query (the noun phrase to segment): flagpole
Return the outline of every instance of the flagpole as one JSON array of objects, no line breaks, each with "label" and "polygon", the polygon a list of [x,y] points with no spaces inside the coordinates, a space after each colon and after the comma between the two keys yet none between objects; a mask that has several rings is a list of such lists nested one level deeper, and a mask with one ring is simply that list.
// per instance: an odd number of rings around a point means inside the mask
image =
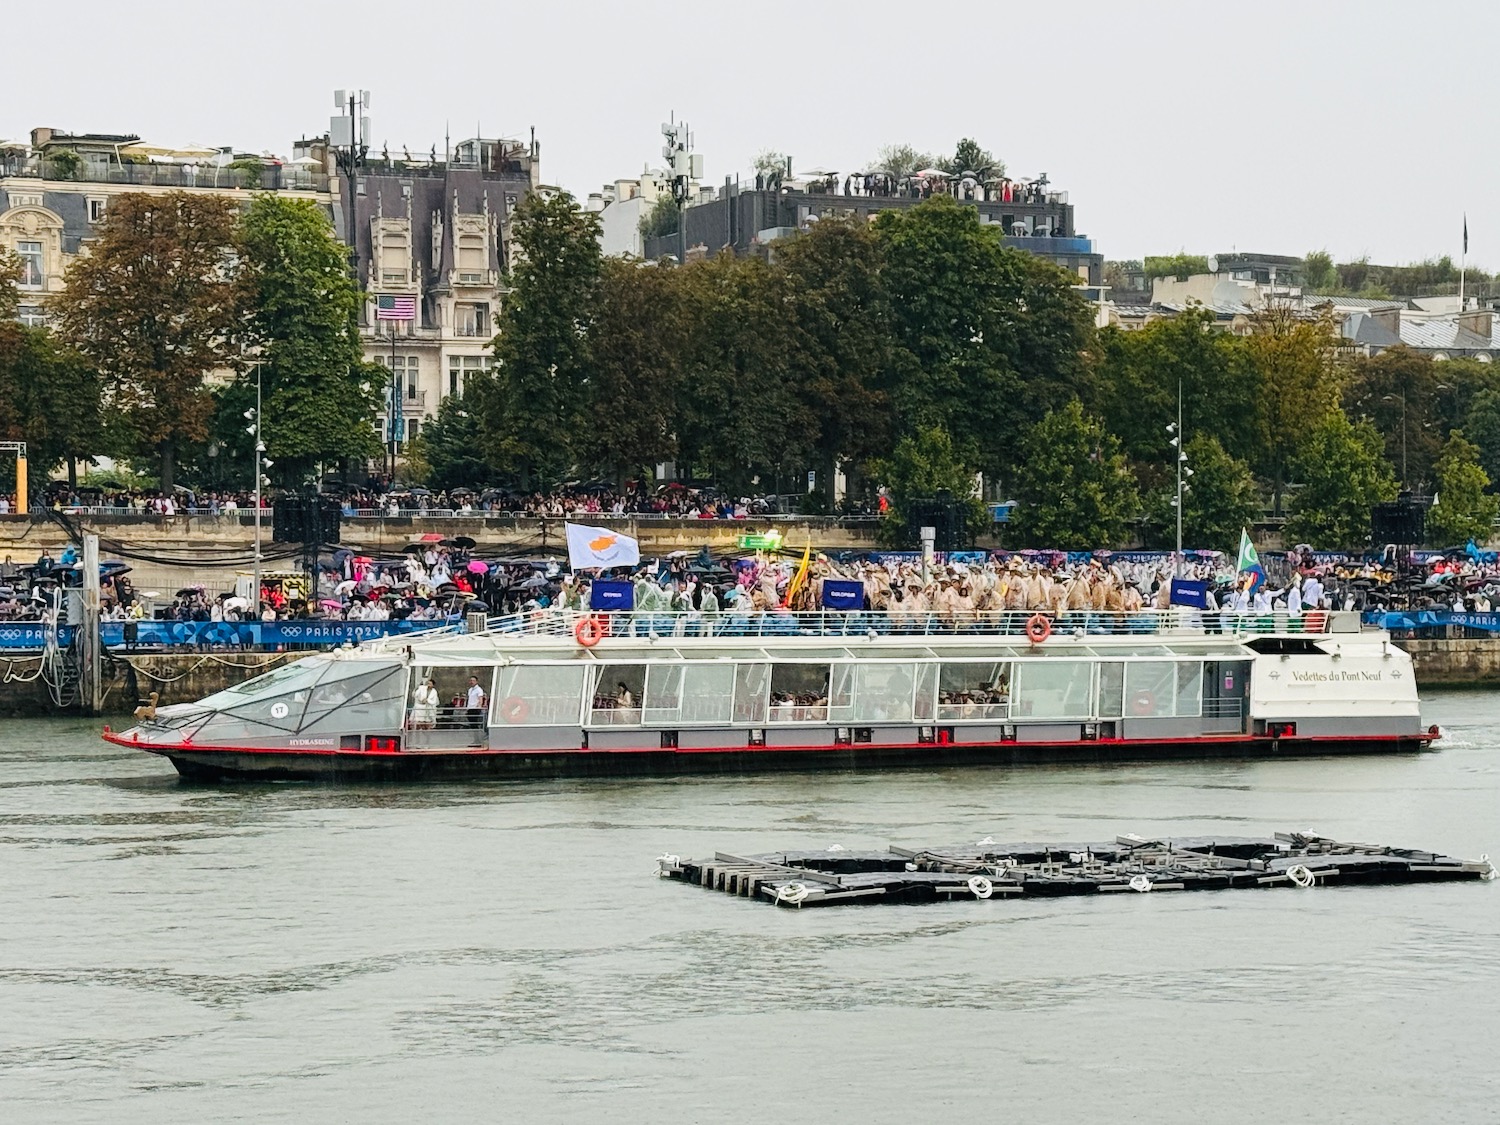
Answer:
[{"label": "flagpole", "polygon": [[1463,220],[1463,234],[1461,260],[1460,290],[1459,295],[1460,300],[1459,309],[1460,314],[1465,311],[1465,284],[1467,247],[1468,239],[1466,213]]}]

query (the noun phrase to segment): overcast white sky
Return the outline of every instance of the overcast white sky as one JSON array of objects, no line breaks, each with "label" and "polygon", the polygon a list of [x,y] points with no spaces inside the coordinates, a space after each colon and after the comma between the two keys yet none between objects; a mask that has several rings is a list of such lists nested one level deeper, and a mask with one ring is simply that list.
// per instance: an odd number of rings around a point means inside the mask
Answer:
[{"label": "overcast white sky", "polygon": [[1323,246],[1341,260],[1365,254],[1384,263],[1460,252],[1461,213],[1469,213],[1470,261],[1500,268],[1494,85],[1483,80],[1500,31],[1500,4],[1444,0],[1237,4],[1054,0],[1047,4],[750,0],[746,3],[454,0],[423,3],[260,0],[255,5],[212,5],[202,0],[75,0],[64,9],[29,8],[15,17],[51,27],[47,49],[8,51],[0,110],[0,135],[21,136],[38,124],[74,131],[131,132],[168,144],[193,141],[287,154],[295,137],[325,130],[335,86],[371,88],[374,141],[425,153],[444,133],[524,136],[533,124],[542,144],[544,178],[580,195],[659,160],[659,125],[673,111],[691,123],[711,183],[749,168],[753,154],[768,147],[793,154],[798,166],[854,170],[888,141],[948,152],[960,136],[972,135],[1023,177],[1045,170],[1076,206],[1078,226],[1108,258],[1236,249],[1295,254]]}]

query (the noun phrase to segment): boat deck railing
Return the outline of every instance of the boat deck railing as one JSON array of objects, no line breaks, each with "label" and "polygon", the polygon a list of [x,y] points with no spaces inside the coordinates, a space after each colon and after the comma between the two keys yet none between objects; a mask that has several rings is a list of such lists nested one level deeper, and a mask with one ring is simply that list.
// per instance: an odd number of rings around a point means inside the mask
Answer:
[{"label": "boat deck railing", "polygon": [[1258,616],[1222,611],[1209,612],[1180,608],[1166,610],[1116,611],[1083,609],[1054,613],[1020,610],[899,613],[880,611],[744,611],[733,609],[718,612],[649,610],[601,612],[550,609],[491,617],[486,622],[486,633],[559,638],[575,636],[586,619],[601,638],[697,637],[844,638],[855,636],[939,636],[960,634],[1034,639],[1045,631],[1059,637],[1181,635],[1323,634],[1331,631],[1336,614],[1316,611],[1299,616],[1282,613]]}]

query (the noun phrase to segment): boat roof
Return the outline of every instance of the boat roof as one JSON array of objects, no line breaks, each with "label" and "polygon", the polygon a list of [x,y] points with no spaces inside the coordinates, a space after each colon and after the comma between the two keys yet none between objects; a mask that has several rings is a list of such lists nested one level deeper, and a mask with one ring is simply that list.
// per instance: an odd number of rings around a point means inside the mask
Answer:
[{"label": "boat roof", "polygon": [[482,632],[462,633],[449,630],[387,638],[362,646],[365,650],[409,652],[414,662],[435,665],[573,661],[628,663],[724,660],[782,662],[889,661],[1040,658],[1168,660],[1182,658],[1229,660],[1254,658],[1258,653],[1245,642],[1257,636],[1322,640],[1329,618],[1312,618],[1313,628],[1273,630],[1265,619],[1210,618],[1217,631],[1207,631],[1201,614],[1172,610],[1122,614],[1078,611],[1055,620],[1046,643],[1030,644],[1023,631],[1031,613],[969,614],[957,621],[935,615],[914,619],[867,613],[800,613],[721,614],[709,619],[699,614],[642,612],[592,615],[606,620],[605,634],[593,647],[580,644],[574,630],[588,614],[572,611],[546,610],[490,619]]}]

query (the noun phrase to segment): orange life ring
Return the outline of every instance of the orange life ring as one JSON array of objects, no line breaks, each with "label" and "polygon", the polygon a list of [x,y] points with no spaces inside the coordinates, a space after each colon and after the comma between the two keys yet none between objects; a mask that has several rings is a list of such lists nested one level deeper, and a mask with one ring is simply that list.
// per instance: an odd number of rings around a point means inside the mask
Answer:
[{"label": "orange life ring", "polygon": [[1049,637],[1052,631],[1052,626],[1050,621],[1044,614],[1038,613],[1030,617],[1025,624],[1025,635],[1032,644],[1041,644]]},{"label": "orange life ring", "polygon": [[500,717],[507,723],[520,723],[525,721],[529,714],[529,706],[526,700],[519,697],[512,696],[503,701],[499,710]]},{"label": "orange life ring", "polygon": [[1146,717],[1155,714],[1155,702],[1153,692],[1143,690],[1136,693],[1132,698],[1131,706],[1132,714],[1137,717]]},{"label": "orange life ring", "polygon": [[605,634],[604,623],[593,615],[582,618],[575,627],[575,637],[578,643],[584,647],[591,648],[598,644]]}]

